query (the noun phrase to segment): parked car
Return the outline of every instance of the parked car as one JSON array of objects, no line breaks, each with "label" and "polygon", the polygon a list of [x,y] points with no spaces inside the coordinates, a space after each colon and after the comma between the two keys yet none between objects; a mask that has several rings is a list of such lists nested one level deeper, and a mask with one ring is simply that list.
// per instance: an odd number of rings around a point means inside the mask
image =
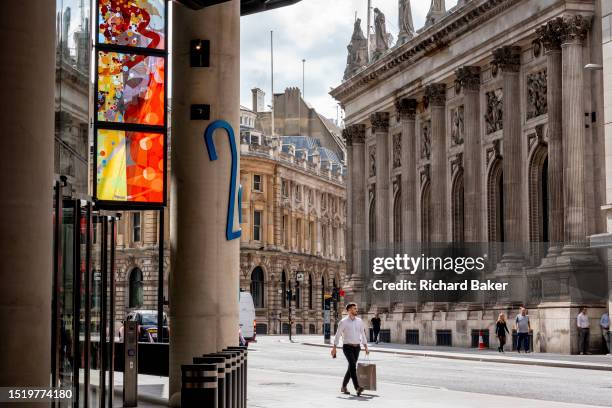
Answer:
[{"label": "parked car", "polygon": [[240,292],[239,332],[241,337],[243,337],[248,347],[248,342],[256,342],[256,319],[254,303],[251,293],[247,292]]},{"label": "parked car", "polygon": [[[126,320],[129,321],[136,320],[138,323],[138,342],[157,342],[157,324],[158,324],[157,320],[158,314],[156,310],[135,310],[128,313]],[[162,342],[169,342],[169,332],[168,319],[166,313],[163,314],[163,329]],[[123,338],[123,334],[119,337]]]}]

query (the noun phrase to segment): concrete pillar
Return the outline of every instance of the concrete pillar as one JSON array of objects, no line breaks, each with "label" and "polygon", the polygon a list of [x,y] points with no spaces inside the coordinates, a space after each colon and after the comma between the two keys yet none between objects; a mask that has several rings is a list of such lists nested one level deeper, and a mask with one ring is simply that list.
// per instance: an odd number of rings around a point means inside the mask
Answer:
[{"label": "concrete pillar", "polygon": [[409,246],[417,242],[417,197],[418,197],[416,185],[417,176],[416,157],[416,127],[415,123],[417,102],[416,99],[402,99],[397,102],[397,112],[399,116],[401,127],[401,180],[402,220],[402,243]]},{"label": "concrete pillar", "polygon": [[585,152],[583,77],[584,64],[583,59],[583,42],[590,27],[590,20],[580,15],[563,16],[563,28],[561,36],[563,69],[562,74],[562,100],[564,155],[564,193],[565,215],[565,239],[566,245],[563,251],[582,246],[586,243],[587,228],[586,214],[584,158]]},{"label": "concrete pillar", "polygon": [[522,229],[523,222],[521,202],[521,171],[522,167],[521,118],[520,78],[519,73],[520,69],[521,49],[516,46],[504,46],[493,51],[494,62],[502,72],[503,78],[503,180],[504,206],[504,223],[505,239],[504,260],[512,262],[518,262],[523,258],[520,244],[523,240]]},{"label": "concrete pillar", "polygon": [[563,142],[562,133],[563,129],[562,94],[563,83],[562,78],[562,60],[560,39],[557,28],[563,19],[558,18],[539,28],[537,34],[544,45],[547,61],[547,99],[548,121],[548,178],[549,200],[549,240],[552,244],[548,254],[557,254],[564,240],[564,208],[563,185]]},{"label": "concrete pillar", "polygon": [[448,241],[447,208],[446,210],[447,178],[446,130],[446,84],[439,83],[428,85],[425,89],[425,96],[431,111],[431,201],[432,221],[431,242],[444,242]]},{"label": "concrete pillar", "polygon": [[[240,1],[233,0],[194,12],[180,5],[174,6],[173,21],[174,30],[173,91],[173,136],[171,193],[171,253],[172,265],[170,279],[170,319],[172,338],[170,344],[170,385],[169,394],[174,401],[181,386],[180,364],[189,363],[193,356],[219,351],[225,347],[237,345],[239,270],[239,239],[226,241],[226,224],[231,163],[230,149],[227,134],[223,131],[216,131],[214,138],[219,160],[210,161],[203,138],[203,133],[209,121],[189,121],[191,103],[211,103],[211,119],[227,120],[235,130],[236,145],[239,143],[239,43]],[[189,44],[192,39],[209,39],[211,68],[191,68],[189,60]]]},{"label": "concrete pillar", "polygon": [[[10,331],[1,340],[0,385],[5,386],[49,386],[50,382],[51,306],[52,282],[52,241],[53,237],[52,212],[53,183],[55,47],[55,2],[41,2],[37,0],[13,0],[3,3],[3,10],[0,14],[0,35],[2,39],[0,73],[0,93],[4,102],[0,114],[3,130],[0,146],[4,156],[0,163],[1,190],[3,199],[0,205],[0,253],[3,259],[0,290],[0,323]],[[48,323],[36,324],[32,318]]]},{"label": "concrete pillar", "polygon": [[389,112],[376,112],[371,115],[370,120],[371,120],[372,132],[375,136],[376,142],[376,222],[376,243],[378,248],[384,248],[387,243],[390,242],[388,221],[390,217],[389,210],[389,185],[390,181],[389,166]]},{"label": "concrete pillar", "polygon": [[464,203],[464,236],[466,242],[483,242],[482,230],[481,187],[481,156],[482,158],[480,123],[480,66],[467,66],[458,69],[456,72],[458,88],[463,92],[464,116],[465,131],[464,140]]}]

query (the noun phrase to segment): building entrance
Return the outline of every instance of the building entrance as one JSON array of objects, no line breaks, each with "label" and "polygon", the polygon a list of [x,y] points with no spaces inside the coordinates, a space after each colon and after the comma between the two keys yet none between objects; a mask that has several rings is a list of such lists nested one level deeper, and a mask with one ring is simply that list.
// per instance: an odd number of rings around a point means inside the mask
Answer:
[{"label": "building entrance", "polygon": [[[83,407],[113,407],[114,344],[119,331],[115,321],[115,255],[117,214],[97,209],[91,201],[67,195],[70,190],[63,180],[55,184],[54,207],[54,257],[52,311],[52,386],[72,390],[74,406]],[[36,324],[37,320],[46,318],[33,316],[32,324]]]}]

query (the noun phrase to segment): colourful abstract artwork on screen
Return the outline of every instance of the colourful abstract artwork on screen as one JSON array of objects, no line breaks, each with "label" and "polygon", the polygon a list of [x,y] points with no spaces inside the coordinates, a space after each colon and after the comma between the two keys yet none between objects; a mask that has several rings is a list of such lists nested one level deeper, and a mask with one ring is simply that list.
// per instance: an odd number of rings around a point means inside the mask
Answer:
[{"label": "colourful abstract artwork on screen", "polygon": [[99,18],[98,39],[99,44],[112,44],[133,47],[164,49],[166,44],[165,25],[165,0],[99,0],[98,7]]},{"label": "colourful abstract artwork on screen", "polygon": [[99,129],[97,133],[96,194],[99,200],[114,201],[122,201],[152,203],[163,201],[164,185],[164,171],[165,167],[164,158],[164,134]]},{"label": "colourful abstract artwork on screen", "polygon": [[166,204],[166,161],[167,119],[166,71],[168,59],[167,46],[167,0],[97,0],[97,32],[95,48],[95,60],[96,68],[94,112],[94,175],[94,196],[100,206],[120,209],[143,208],[158,208]]},{"label": "colourful abstract artwork on screen", "polygon": [[165,62],[163,57],[148,56],[100,51],[98,55],[97,119],[101,121],[121,123],[129,123],[149,125],[164,125],[165,94],[164,90],[165,74]]}]

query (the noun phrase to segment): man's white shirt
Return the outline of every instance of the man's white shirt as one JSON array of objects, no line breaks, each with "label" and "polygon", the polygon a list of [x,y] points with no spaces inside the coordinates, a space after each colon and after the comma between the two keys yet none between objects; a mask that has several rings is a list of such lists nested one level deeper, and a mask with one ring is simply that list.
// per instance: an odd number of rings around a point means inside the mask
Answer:
[{"label": "man's white shirt", "polygon": [[580,328],[589,328],[589,320],[588,316],[582,313],[580,313],[577,317],[577,326]]},{"label": "man's white shirt", "polygon": [[358,316],[352,319],[348,316],[340,320],[334,339],[334,345],[338,345],[340,339],[342,336],[343,344],[362,344],[367,345],[367,337],[363,321]]}]

